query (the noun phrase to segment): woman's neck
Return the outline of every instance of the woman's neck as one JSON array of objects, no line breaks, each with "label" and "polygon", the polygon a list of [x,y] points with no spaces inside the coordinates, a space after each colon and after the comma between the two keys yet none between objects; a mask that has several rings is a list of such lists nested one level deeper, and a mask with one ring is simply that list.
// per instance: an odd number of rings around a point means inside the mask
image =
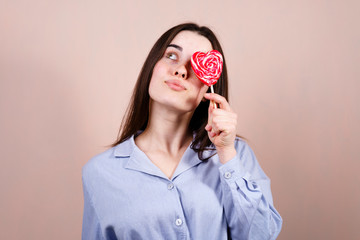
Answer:
[{"label": "woman's neck", "polygon": [[188,147],[192,140],[192,134],[189,130],[188,127],[193,113],[191,112],[181,113],[181,112],[163,107],[155,108],[157,107],[152,107],[150,110],[149,120],[146,128],[143,133],[138,136],[135,141],[141,149],[146,151],[160,149],[169,153],[170,154],[175,154],[181,150]]}]

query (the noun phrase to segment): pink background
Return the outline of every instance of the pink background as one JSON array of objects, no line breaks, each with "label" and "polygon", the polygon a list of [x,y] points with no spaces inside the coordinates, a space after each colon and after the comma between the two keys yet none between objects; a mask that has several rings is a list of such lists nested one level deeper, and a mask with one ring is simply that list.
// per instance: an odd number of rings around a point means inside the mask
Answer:
[{"label": "pink background", "polygon": [[210,26],[218,35],[226,54],[230,79],[231,104],[239,116],[238,133],[247,138],[265,171],[271,178],[275,205],[284,219],[283,229],[278,239],[359,239],[360,207],[360,147],[359,143],[360,103],[360,54],[359,1],[311,0],[208,1],[11,1],[0,2],[0,142],[1,150],[0,185],[0,239],[80,239],[83,207],[81,168],[91,157],[100,152],[115,139],[122,117],[141,66],[152,45],[163,32],[174,25],[188,20]]}]

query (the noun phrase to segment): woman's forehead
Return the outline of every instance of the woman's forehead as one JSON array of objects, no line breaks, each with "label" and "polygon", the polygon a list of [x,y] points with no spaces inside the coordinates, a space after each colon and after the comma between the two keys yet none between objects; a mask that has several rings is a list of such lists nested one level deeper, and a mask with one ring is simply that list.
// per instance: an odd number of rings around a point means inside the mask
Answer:
[{"label": "woman's forehead", "polygon": [[207,52],[212,50],[212,46],[210,41],[205,37],[195,32],[185,30],[187,31],[182,31],[177,34],[171,42],[170,45],[173,44],[178,46],[182,48],[183,50],[184,51],[193,53],[197,51]]}]

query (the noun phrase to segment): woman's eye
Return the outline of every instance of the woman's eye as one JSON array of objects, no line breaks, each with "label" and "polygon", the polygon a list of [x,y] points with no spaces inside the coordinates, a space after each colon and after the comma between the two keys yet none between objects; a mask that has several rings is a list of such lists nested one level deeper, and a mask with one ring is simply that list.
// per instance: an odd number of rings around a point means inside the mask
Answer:
[{"label": "woman's eye", "polygon": [[177,60],[177,55],[173,53],[168,53],[167,55],[167,59],[168,58],[172,60]]}]

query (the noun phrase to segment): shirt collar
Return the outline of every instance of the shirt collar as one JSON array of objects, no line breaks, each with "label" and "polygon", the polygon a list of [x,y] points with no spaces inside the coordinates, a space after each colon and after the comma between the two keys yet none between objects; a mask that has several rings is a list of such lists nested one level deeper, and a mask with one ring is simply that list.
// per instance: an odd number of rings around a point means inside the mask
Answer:
[{"label": "shirt collar", "polygon": [[189,145],[188,147],[184,153],[172,177],[172,180],[184,172],[197,165],[203,162],[198,158],[198,154],[192,149],[191,149]]},{"label": "shirt collar", "polygon": [[[134,139],[134,135],[115,147],[114,154],[115,157],[124,158],[128,158],[128,162],[125,166],[125,168],[143,172],[149,174],[168,179],[163,172],[147,157],[145,153],[140,150],[136,145]],[[192,149],[191,149],[189,144],[189,146],[184,153],[173,175],[171,181],[177,177],[184,172],[197,165],[203,162],[198,158],[198,154]],[[204,156],[208,154],[208,151],[204,151]]]},{"label": "shirt collar", "polygon": [[132,153],[134,149],[134,136],[131,136],[130,138],[121,143],[116,146],[115,147],[114,152],[114,156],[116,157],[120,157],[124,158],[125,157],[129,157]]}]

